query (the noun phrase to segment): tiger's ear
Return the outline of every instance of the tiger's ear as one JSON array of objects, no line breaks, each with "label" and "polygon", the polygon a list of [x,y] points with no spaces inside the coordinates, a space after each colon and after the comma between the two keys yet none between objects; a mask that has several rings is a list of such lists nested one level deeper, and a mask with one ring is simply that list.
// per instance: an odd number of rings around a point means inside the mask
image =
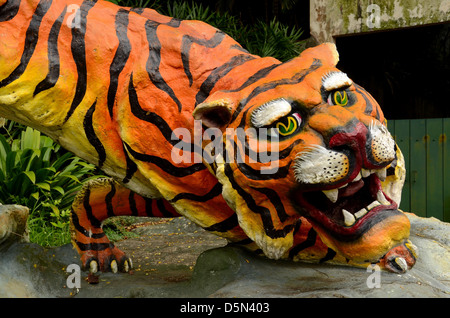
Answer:
[{"label": "tiger's ear", "polygon": [[193,112],[193,116],[195,120],[201,120],[203,125],[210,128],[216,128],[223,129],[230,122],[232,115],[232,102],[227,99],[220,99],[218,100],[214,100],[210,102],[205,102],[198,105]]},{"label": "tiger's ear", "polygon": [[300,57],[308,57],[318,59],[322,61],[322,64],[327,65],[334,67],[338,63],[339,59],[339,54],[336,47],[335,43],[328,43],[328,42],[317,46],[309,48],[303,51],[300,55]]}]

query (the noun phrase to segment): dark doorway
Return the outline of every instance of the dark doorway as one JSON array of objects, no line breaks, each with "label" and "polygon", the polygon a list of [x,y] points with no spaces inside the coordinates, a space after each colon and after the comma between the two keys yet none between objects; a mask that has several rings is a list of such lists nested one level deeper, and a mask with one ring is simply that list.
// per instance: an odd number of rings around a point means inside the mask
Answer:
[{"label": "dark doorway", "polygon": [[379,103],[387,119],[406,119],[450,117],[450,23],[441,24],[388,31],[336,38],[336,43],[340,56],[339,69],[345,72],[357,83],[365,88]]}]

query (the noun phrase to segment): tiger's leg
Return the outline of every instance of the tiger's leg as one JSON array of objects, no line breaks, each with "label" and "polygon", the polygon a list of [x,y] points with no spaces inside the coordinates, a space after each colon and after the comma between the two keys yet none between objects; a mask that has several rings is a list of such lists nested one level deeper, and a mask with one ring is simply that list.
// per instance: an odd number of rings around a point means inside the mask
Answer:
[{"label": "tiger's leg", "polygon": [[174,217],[179,215],[169,203],[163,199],[151,199],[145,198],[135,193],[109,178],[101,178],[86,183],[77,195],[72,206],[71,228],[72,230],[72,243],[80,254],[82,264],[85,269],[89,268],[92,273],[98,271],[96,270],[117,272],[119,270],[127,273],[131,268],[131,260],[120,250],[111,243],[105,234],[102,229],[102,221],[109,217],[116,216],[142,216],[165,217]]}]

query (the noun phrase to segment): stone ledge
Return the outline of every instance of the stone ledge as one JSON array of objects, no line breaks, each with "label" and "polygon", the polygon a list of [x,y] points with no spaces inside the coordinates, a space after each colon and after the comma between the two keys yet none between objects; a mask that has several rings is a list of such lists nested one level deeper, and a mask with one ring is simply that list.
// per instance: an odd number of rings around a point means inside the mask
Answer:
[{"label": "stone ledge", "polygon": [[218,298],[247,297],[295,297],[366,297],[376,298],[391,297],[450,298],[450,249],[449,242],[450,224],[431,218],[425,218],[409,215],[412,226],[411,241],[420,249],[420,257],[415,267],[406,274],[400,275],[380,271],[379,288],[368,288],[367,281],[372,273],[358,268],[268,260],[233,246],[225,246],[225,241],[205,231],[183,218],[153,223],[138,230],[142,236],[138,239],[130,239],[117,243],[131,256],[136,249],[142,249],[135,261],[133,274],[100,273],[98,284],[88,284],[85,279],[88,273],[82,273],[81,288],[77,290],[66,288],[66,280],[69,274],[64,271],[69,264],[79,264],[78,255],[70,245],[47,249],[31,243],[15,242],[0,254],[0,297],[162,297],[214,297]]}]

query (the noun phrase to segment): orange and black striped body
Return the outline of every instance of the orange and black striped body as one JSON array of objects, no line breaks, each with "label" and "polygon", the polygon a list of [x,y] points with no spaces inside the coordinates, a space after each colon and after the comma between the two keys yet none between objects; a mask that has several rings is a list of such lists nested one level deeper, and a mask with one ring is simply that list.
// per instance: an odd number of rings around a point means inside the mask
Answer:
[{"label": "orange and black striped body", "polygon": [[[347,97],[341,90],[342,76],[326,77],[336,71],[337,54],[329,44],[305,51],[300,57],[285,63],[272,58],[261,58],[250,54],[226,34],[202,22],[178,20],[160,15],[153,10],[123,8],[105,1],[75,0],[0,0],[0,115],[40,130],[80,157],[96,165],[112,178],[88,183],[78,195],[73,205],[73,239],[85,266],[97,262],[102,270],[118,266],[126,270],[130,264],[125,255],[111,244],[101,229],[101,220],[114,215],[185,216],[209,231],[263,253],[272,258],[286,258],[345,263],[354,257],[356,262],[381,260],[392,249],[404,244],[409,232],[409,226],[391,198],[384,209],[376,208],[353,225],[344,225],[343,216],[330,217],[312,207],[318,199],[303,198],[304,192],[348,186],[363,169],[398,169],[397,155],[381,155],[384,133],[381,127],[384,119],[380,108],[370,95],[356,84],[344,83],[349,90],[349,104],[357,106],[343,110],[340,104]],[[342,155],[347,172],[314,183],[312,178],[298,178],[298,170],[308,177],[309,170],[298,159],[305,151],[316,145],[335,149]],[[274,126],[284,136],[276,142],[266,142],[247,136],[243,143],[238,137],[226,138],[226,129],[266,128]],[[204,138],[209,127],[222,138],[223,154],[209,151],[213,139]],[[269,162],[259,158],[262,144],[277,158]],[[384,183],[397,190],[398,177],[396,173]],[[327,103],[328,95],[336,81],[339,85],[335,89],[334,104]],[[366,176],[366,183],[381,189],[380,180]],[[396,226],[399,234],[394,237],[384,224]],[[249,153],[256,154],[256,160],[244,160]],[[351,210],[350,214],[357,215],[344,200],[340,204]],[[373,244],[366,244],[366,237],[374,237]],[[341,197],[356,191],[355,185]],[[287,104],[272,104],[282,98]],[[415,262],[407,258],[408,267]],[[358,254],[357,249],[368,250]]]}]

